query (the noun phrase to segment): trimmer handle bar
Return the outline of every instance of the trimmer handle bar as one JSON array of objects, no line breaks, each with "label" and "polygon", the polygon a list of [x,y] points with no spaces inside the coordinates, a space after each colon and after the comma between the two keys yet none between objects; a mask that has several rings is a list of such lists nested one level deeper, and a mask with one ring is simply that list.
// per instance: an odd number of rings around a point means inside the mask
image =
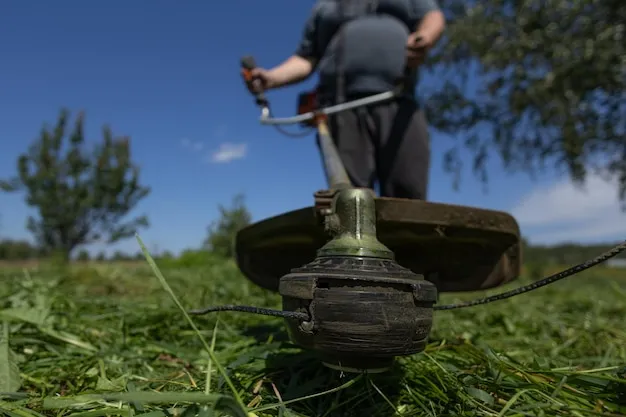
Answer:
[{"label": "trimmer handle bar", "polygon": [[254,78],[251,73],[257,66],[254,58],[248,55],[241,58],[242,75],[247,85],[253,93],[257,105],[261,107],[261,112],[260,123],[266,125],[283,125],[306,124],[320,115],[330,115],[368,105],[375,104],[395,98],[399,93],[399,91],[391,91],[375,94],[374,95],[339,104],[317,109],[313,111],[307,111],[296,116],[280,118],[272,117],[268,102],[261,87]]}]

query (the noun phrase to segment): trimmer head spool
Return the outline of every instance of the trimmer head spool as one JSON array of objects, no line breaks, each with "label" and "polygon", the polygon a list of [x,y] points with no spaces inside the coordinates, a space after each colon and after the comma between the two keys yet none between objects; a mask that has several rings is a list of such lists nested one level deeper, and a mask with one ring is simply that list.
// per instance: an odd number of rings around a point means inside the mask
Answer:
[{"label": "trimmer head spool", "polygon": [[319,250],[316,259],[300,268],[296,268],[280,279],[279,291],[283,299],[283,310],[307,312],[311,320],[303,322],[286,320],[291,340],[302,347],[318,352],[326,366],[348,372],[384,372],[392,363],[394,357],[414,354],[424,350],[432,325],[434,304],[438,299],[435,285],[395,262],[393,253],[377,240],[376,234],[375,203],[373,191],[366,189],[349,189],[338,191],[325,218],[327,228],[335,237]]},{"label": "trimmer head spool", "polygon": [[304,311],[310,313],[311,321],[302,323],[288,320],[287,325],[291,339],[302,347],[319,352],[325,365],[348,372],[352,371],[383,372],[390,366],[395,356],[409,355],[420,352],[425,348],[433,320],[433,306],[437,299],[437,292],[434,285],[389,259],[348,256],[328,256],[321,257],[283,277],[280,282],[280,291],[283,301],[283,311]]}]

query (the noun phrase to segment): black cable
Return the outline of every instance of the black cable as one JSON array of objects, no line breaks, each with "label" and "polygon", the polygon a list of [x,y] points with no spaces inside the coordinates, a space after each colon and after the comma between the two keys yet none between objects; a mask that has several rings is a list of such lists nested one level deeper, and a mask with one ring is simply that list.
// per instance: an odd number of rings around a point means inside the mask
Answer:
[{"label": "black cable", "polygon": [[525,286],[519,287],[510,291],[479,299],[462,303],[434,306],[434,310],[440,311],[443,310],[449,310],[468,307],[485,304],[513,297],[542,287],[571,276],[597,265],[617,255],[626,249],[626,241],[597,257],[555,274]]},{"label": "black cable", "polygon": [[284,135],[288,137],[295,138],[302,138],[311,134],[312,132],[312,128],[308,128],[308,130],[304,130],[296,133],[290,132],[281,127],[281,126],[276,125],[274,126],[277,130],[277,131]]},{"label": "black cable", "polygon": [[309,321],[310,319],[309,315],[306,313],[290,311],[284,311],[265,308],[261,308],[252,306],[230,305],[224,305],[220,306],[212,306],[201,309],[193,310],[189,311],[189,314],[197,315],[201,315],[213,312],[226,311],[237,311],[261,315],[280,317],[288,319],[294,319],[298,320]]}]

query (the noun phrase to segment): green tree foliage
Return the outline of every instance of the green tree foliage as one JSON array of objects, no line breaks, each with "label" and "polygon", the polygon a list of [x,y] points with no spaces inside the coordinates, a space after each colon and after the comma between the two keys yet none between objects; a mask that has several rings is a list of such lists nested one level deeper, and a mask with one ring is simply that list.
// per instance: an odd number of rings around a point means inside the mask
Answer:
[{"label": "green tree foliage", "polygon": [[208,229],[208,235],[204,243],[204,247],[216,254],[226,257],[234,258],[234,244],[237,232],[251,223],[251,215],[245,204],[245,199],[243,195],[239,194],[233,198],[231,207],[227,208],[219,204],[219,209],[220,215],[219,219],[211,224]]},{"label": "green tree foliage", "polygon": [[6,191],[24,191],[28,205],[38,210],[39,218],[29,217],[26,227],[34,236],[40,246],[46,250],[57,252],[67,259],[77,246],[99,241],[111,243],[132,236],[138,228],[148,226],[148,219],[144,216],[125,222],[124,219],[151,190],[139,184],[139,168],[132,163],[128,137],[114,137],[108,125],[103,128],[103,139],[92,152],[85,151],[84,118],[82,113],[78,115],[73,128],[68,134],[69,111],[62,110],[54,128],[43,127],[40,136],[18,160],[16,177],[0,183],[1,188]]},{"label": "green tree foliage", "polygon": [[[175,257],[173,253],[167,250],[166,250],[162,252],[159,257],[161,259],[174,259]],[[139,252],[139,254],[138,255],[142,258],[140,259],[145,259],[143,253]]]},{"label": "green tree foliage", "polygon": [[467,148],[473,156],[474,170],[483,180],[487,181],[486,162],[495,151],[502,159],[505,167],[511,171],[542,172],[547,162],[566,174],[577,184],[582,184],[590,172],[619,180],[620,200],[626,201],[626,45],[626,3],[622,0],[441,0],[449,21],[446,36],[437,48],[430,63],[438,76],[445,80],[445,87],[428,95],[428,118],[436,129],[457,138],[456,144],[445,156],[446,167],[458,176],[462,167],[462,150]]},{"label": "green tree foliage", "polygon": [[89,261],[90,259],[90,255],[88,251],[86,250],[80,250],[77,255],[76,259],[79,261]]},{"label": "green tree foliage", "polygon": [[41,249],[26,241],[6,239],[4,240],[0,240],[0,260],[25,260],[38,258],[44,255]]},{"label": "green tree foliage", "polygon": [[118,250],[114,252],[110,258],[110,260],[115,261],[125,261],[132,260],[133,256],[126,253]]}]

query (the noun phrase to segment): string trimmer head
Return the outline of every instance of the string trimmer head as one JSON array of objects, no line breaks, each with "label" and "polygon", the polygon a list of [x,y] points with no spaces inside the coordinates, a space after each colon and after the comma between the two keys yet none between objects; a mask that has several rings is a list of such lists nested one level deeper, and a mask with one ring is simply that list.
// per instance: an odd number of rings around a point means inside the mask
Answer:
[{"label": "string trimmer head", "polygon": [[364,189],[345,189],[336,193],[324,218],[325,228],[334,237],[318,250],[316,258],[302,267],[294,269],[280,279],[279,291],[283,299],[283,309],[308,313],[310,319],[303,322],[287,321],[292,340],[303,347],[319,351],[326,366],[344,370],[366,370],[373,372],[386,370],[395,356],[412,354],[424,349],[432,324],[432,308],[437,299],[437,291],[433,284],[395,262],[393,252],[377,239],[375,201],[373,191]]}]

